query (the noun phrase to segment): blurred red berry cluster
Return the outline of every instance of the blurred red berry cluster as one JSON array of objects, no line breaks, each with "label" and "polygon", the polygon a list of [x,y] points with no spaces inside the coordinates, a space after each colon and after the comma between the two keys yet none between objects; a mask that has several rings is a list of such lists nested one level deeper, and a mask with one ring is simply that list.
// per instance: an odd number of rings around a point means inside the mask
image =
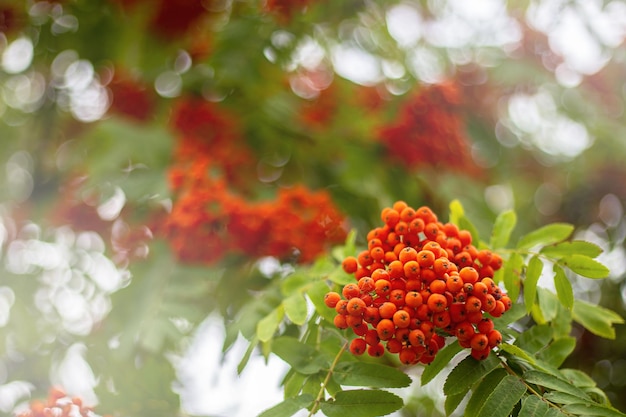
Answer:
[{"label": "blurred red berry cluster", "polygon": [[178,136],[178,144],[173,163],[169,170],[170,183],[175,197],[172,208],[161,229],[180,258],[190,262],[215,262],[230,254],[241,254],[251,257],[272,256],[282,259],[295,259],[299,262],[307,263],[324,251],[327,245],[345,240],[344,218],[325,191],[312,191],[302,185],[278,189],[275,198],[267,200],[256,199],[251,191],[258,182],[256,172],[257,160],[247,146],[234,116],[216,104],[198,99],[181,101],[175,110],[172,119],[174,129]]},{"label": "blurred red berry cluster", "polygon": [[411,170],[427,167],[437,168],[442,167],[448,170],[473,174],[477,172],[477,167],[472,159],[468,139],[464,132],[463,122],[457,109],[461,102],[461,94],[455,85],[451,83],[442,83],[421,88],[405,102],[401,106],[394,121],[388,125],[381,128],[377,136],[391,158],[401,163]]}]

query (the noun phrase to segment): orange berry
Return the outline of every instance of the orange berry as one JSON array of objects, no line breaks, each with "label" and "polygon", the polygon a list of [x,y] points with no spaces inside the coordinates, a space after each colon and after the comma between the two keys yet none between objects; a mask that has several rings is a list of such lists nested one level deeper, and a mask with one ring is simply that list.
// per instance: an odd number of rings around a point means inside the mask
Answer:
[{"label": "orange berry", "polygon": [[454,323],[457,323],[465,321],[467,312],[466,312],[464,303],[456,302],[452,302],[454,303],[449,304],[449,309],[451,321]]},{"label": "orange berry", "polygon": [[384,355],[384,346],[380,343],[376,344],[378,345],[373,345],[368,347],[367,351],[368,355],[372,356],[373,357],[380,357]]},{"label": "orange berry", "polygon": [[424,220],[420,218],[414,218],[409,224],[409,232],[416,235],[424,231],[425,225]]},{"label": "orange berry", "polygon": [[449,311],[445,310],[443,311],[434,313],[432,317],[432,320],[436,327],[443,329],[447,328],[451,323],[451,319]]},{"label": "orange berry", "polygon": [[342,267],[345,272],[349,274],[351,274],[357,271],[358,267],[358,262],[356,257],[352,256],[347,256],[342,262]]},{"label": "orange berry", "polygon": [[496,301],[493,295],[491,294],[487,294],[482,301],[483,305],[482,306],[483,311],[487,312],[491,312],[496,306]]},{"label": "orange berry", "polygon": [[408,337],[409,343],[413,346],[424,346],[425,344],[425,336],[422,330],[418,329],[414,329],[409,332],[409,336]]},{"label": "orange berry", "polygon": [[474,268],[470,266],[467,266],[462,268],[459,272],[459,274],[464,283],[473,284],[477,282],[479,277],[478,271]]},{"label": "orange berry", "polygon": [[418,258],[418,253],[414,248],[410,247],[405,247],[405,248],[401,250],[398,256],[398,259],[404,264],[405,264],[410,261],[416,261]]},{"label": "orange berry", "polygon": [[409,314],[406,311],[402,310],[397,310],[393,315],[392,320],[396,327],[401,328],[406,328],[409,326],[411,318]]},{"label": "orange berry", "polygon": [[420,267],[419,263],[415,260],[412,260],[405,263],[404,262],[403,268],[403,272],[404,276],[407,280],[416,279],[420,278]]},{"label": "orange berry", "polygon": [[482,303],[478,297],[470,295],[467,299],[467,300],[465,304],[466,311],[469,313],[481,312]]},{"label": "orange berry", "polygon": [[360,338],[353,339],[350,345],[350,352],[356,355],[362,355],[367,349],[367,345],[364,339]]},{"label": "orange berry", "polygon": [[442,279],[436,279],[431,282],[429,286],[429,290],[434,294],[444,294],[447,288],[446,281]]},{"label": "orange berry", "polygon": [[422,219],[423,220],[427,223],[431,222],[435,222],[437,221],[437,217],[434,213],[430,208],[426,206],[421,206],[423,207],[419,207],[416,211],[416,216]]},{"label": "orange berry", "polygon": [[503,259],[502,258],[499,254],[493,252],[491,262],[490,261],[489,266],[494,269],[492,270],[497,270],[501,268],[503,263]]},{"label": "orange berry", "polygon": [[331,291],[331,292],[326,293],[324,297],[324,302],[326,306],[334,309],[337,303],[341,298],[340,294]]},{"label": "orange berry", "polygon": [[342,295],[343,293],[344,298],[348,299],[348,300],[359,296],[361,292],[361,291],[357,284],[355,283],[345,284],[342,290]]},{"label": "orange berry", "polygon": [[393,260],[395,261],[390,262],[388,266],[388,273],[389,277],[393,279],[397,279],[405,276],[404,265],[401,261],[397,260]]},{"label": "orange berry", "polygon": [[345,315],[337,314],[334,318],[333,322],[335,326],[339,329],[346,329],[349,327],[346,320],[346,316]]},{"label": "orange berry", "polygon": [[364,337],[365,342],[369,345],[374,346],[380,343],[380,339],[376,330],[374,329],[368,329]]},{"label": "orange berry", "polygon": [[360,291],[365,292],[369,292],[373,291],[375,287],[375,283],[373,279],[370,277],[365,276],[359,279],[357,284],[360,289]]},{"label": "orange berry", "polygon": [[347,325],[355,330],[355,333],[359,334],[361,332],[358,332],[364,328],[360,327],[363,323],[362,316],[358,315],[350,315],[349,313],[346,317],[346,321]]},{"label": "orange berry", "polygon": [[399,354],[399,358],[402,363],[406,365],[410,365],[416,363],[418,359],[417,353],[412,349],[410,348],[406,348],[406,347],[401,350]]},{"label": "orange berry", "polygon": [[381,319],[380,315],[379,308],[374,306],[367,306],[363,315],[363,320],[368,323],[372,323],[372,324],[376,323]]},{"label": "orange berry", "polygon": [[432,294],[428,297],[427,302],[428,307],[433,313],[444,311],[448,305],[447,298],[442,294]]},{"label": "orange berry", "polygon": [[[473,325],[470,322],[464,321],[459,323],[455,327],[455,335],[459,341],[469,341],[475,334],[475,330]],[[468,347],[470,346],[465,346]]]},{"label": "orange berry", "polygon": [[480,350],[471,349],[471,353],[470,353],[473,358],[480,361],[481,360],[486,360],[490,353],[490,350],[487,346],[487,348]]},{"label": "orange berry", "polygon": [[501,333],[497,330],[496,331],[495,329],[490,331],[487,335],[488,339],[488,344],[490,348],[496,347],[498,345],[502,342],[502,337]]},{"label": "orange berry", "polygon": [[477,333],[471,338],[470,343],[470,347],[475,350],[479,350],[477,351],[483,350],[489,346],[488,343],[488,338],[486,334],[478,333]]},{"label": "orange berry", "polygon": [[488,334],[490,331],[494,329],[494,325],[493,321],[489,318],[485,317],[476,326],[478,331],[483,334]]},{"label": "orange berry", "polygon": [[379,268],[374,270],[371,274],[371,278],[375,281],[382,279],[389,281],[390,279],[390,275],[388,271],[382,268]]},{"label": "orange berry", "polygon": [[469,245],[470,245],[472,241],[472,237],[470,232],[466,230],[459,230],[457,236],[461,242],[464,248],[465,247]]},{"label": "orange berry", "polygon": [[387,301],[389,302],[384,302],[379,308],[380,317],[384,319],[391,319],[395,313],[398,309],[396,305],[394,303]]},{"label": "orange berry", "polygon": [[417,253],[417,263],[418,261],[420,267],[423,268],[428,268],[434,264],[435,258],[435,254],[430,250],[423,250]]},{"label": "orange berry", "polygon": [[420,307],[423,303],[423,299],[420,293],[416,291],[410,291],[406,293],[405,300],[405,304],[410,307],[415,308]]},{"label": "orange berry", "polygon": [[505,307],[503,302],[497,299],[495,307],[489,312],[490,315],[497,318],[501,316],[505,311]]},{"label": "orange berry", "polygon": [[481,265],[488,265],[491,263],[492,257],[492,253],[490,250],[484,249],[478,251],[477,258]]},{"label": "orange berry", "polygon": [[464,282],[463,281],[459,274],[454,273],[448,276],[445,283],[446,283],[446,289],[452,293],[454,294],[460,291],[463,287]]},{"label": "orange berry", "polygon": [[364,313],[366,308],[366,304],[362,299],[357,297],[358,298],[353,298],[348,301],[347,307],[347,311],[349,315],[355,316],[362,317]]},{"label": "orange berry", "polygon": [[[403,307],[405,304],[406,291],[400,288],[396,288],[391,291],[389,295],[389,300],[399,308]],[[394,283],[397,282],[396,280]]]},{"label": "orange berry", "polygon": [[392,206],[392,208],[398,212],[399,214],[404,208],[408,207],[408,205],[405,201],[401,200],[397,200],[399,201],[394,202]]},{"label": "orange berry", "polygon": [[381,319],[376,326],[376,330],[380,339],[383,340],[388,340],[394,336],[395,326],[392,320],[388,319]]},{"label": "orange berry", "polygon": [[474,264],[473,260],[471,256],[467,251],[463,250],[455,254],[454,259],[455,264],[460,268],[468,267],[473,265]]},{"label": "orange berry", "polygon": [[390,293],[391,289],[391,284],[388,280],[384,279],[378,279],[375,283],[375,290],[376,294],[380,297],[384,297],[388,295]]},{"label": "orange berry", "polygon": [[402,350],[403,346],[402,342],[399,340],[395,338],[391,338],[387,341],[386,345],[387,349],[390,353],[398,353]]},{"label": "orange berry", "polygon": [[342,299],[338,301],[335,307],[336,312],[339,314],[343,315],[347,315],[348,314],[347,309],[348,300]]},{"label": "orange berry", "polygon": [[373,263],[373,259],[372,258],[369,250],[362,250],[357,256],[357,260],[359,264],[363,267],[369,266]]},{"label": "orange berry", "polygon": [[412,208],[407,206],[407,207],[402,210],[400,214],[400,219],[405,222],[409,224],[410,224],[413,219],[415,218],[416,214],[415,210]]}]

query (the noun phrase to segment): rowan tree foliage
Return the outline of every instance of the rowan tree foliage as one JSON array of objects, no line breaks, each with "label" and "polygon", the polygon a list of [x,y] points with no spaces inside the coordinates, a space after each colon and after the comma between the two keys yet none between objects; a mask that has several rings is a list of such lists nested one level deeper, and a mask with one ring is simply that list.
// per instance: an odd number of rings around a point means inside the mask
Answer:
[{"label": "rowan tree foliage", "polygon": [[223,355],[242,342],[248,349],[237,360],[240,374],[255,357],[281,360],[288,369],[281,382],[283,400],[255,412],[264,417],[313,416],[624,416],[625,359],[624,354],[625,265],[624,110],[626,7],[617,1],[463,1],[127,0],[0,1],[0,252],[0,412],[14,416],[195,416],[182,399],[177,364],[208,318],[218,317],[224,329]]}]

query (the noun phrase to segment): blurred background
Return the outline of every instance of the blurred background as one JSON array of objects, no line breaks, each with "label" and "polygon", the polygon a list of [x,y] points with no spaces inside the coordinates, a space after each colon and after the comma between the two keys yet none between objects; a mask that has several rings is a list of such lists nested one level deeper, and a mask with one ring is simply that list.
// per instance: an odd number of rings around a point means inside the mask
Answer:
[{"label": "blurred background", "polygon": [[[98,0],[22,1],[0,0],[0,412],[10,415],[56,386],[111,415],[252,415],[280,401],[279,384],[284,367],[273,355],[267,368],[258,352],[244,351],[255,329],[242,315],[273,276],[291,273],[345,240],[348,230],[358,230],[357,244],[364,244],[367,231],[378,224],[380,209],[400,199],[415,206],[428,205],[445,219],[449,202],[458,198],[485,240],[498,213],[511,208],[518,212],[517,236],[551,221],[574,223],[577,236],[599,244],[605,251],[599,259],[611,269],[610,279],[599,281],[573,277],[576,297],[606,306],[623,316],[626,303],[626,273],[624,204],[626,200],[626,2],[601,0],[349,1],[309,0]],[[565,365],[588,372],[619,410],[626,410],[626,332],[619,326],[615,340],[604,340],[575,327],[578,346]],[[412,392],[406,416],[419,408],[434,416],[442,413],[430,392]],[[253,355],[249,366],[238,376],[237,363],[245,355]],[[258,394],[245,401],[231,393],[241,389]]]}]

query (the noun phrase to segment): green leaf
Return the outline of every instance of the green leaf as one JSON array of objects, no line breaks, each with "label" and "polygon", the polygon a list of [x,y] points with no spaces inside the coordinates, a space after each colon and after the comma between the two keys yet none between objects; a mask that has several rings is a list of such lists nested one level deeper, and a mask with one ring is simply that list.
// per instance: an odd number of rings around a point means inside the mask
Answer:
[{"label": "green leaf", "polygon": [[573,319],[595,335],[609,339],[615,339],[616,336],[613,324],[620,324],[624,323],[624,319],[616,313],[603,307],[591,304],[581,300],[576,300],[572,309]]},{"label": "green leaf", "polygon": [[538,287],[537,290],[537,294],[539,302],[539,306],[544,319],[547,321],[552,321],[556,316],[557,312],[559,308],[559,301],[557,297],[554,293],[549,290],[544,288]]},{"label": "green leaf", "polygon": [[334,318],[337,313],[334,308],[329,308],[324,302],[324,295],[330,291],[330,287],[323,281],[317,281],[310,286],[306,292],[307,296],[311,301],[314,306],[317,313],[326,321],[332,325]]},{"label": "green leaf", "polygon": [[558,391],[552,391],[544,393],[544,398],[554,403],[559,404],[579,404],[585,401],[577,396],[571,394]]},{"label": "green leaf", "polygon": [[455,411],[466,396],[467,392],[462,393],[450,395],[446,395],[444,404],[444,408],[447,415],[451,415]]},{"label": "green leaf", "polygon": [[519,347],[508,343],[503,343],[498,347],[502,350],[533,365],[535,364],[535,360],[530,354]]},{"label": "green leaf", "polygon": [[551,343],[543,350],[540,353],[540,357],[549,364],[557,368],[561,366],[565,360],[574,350],[576,346],[576,338],[567,336],[555,340]]},{"label": "green leaf", "polygon": [[518,241],[517,248],[520,249],[529,249],[540,244],[542,246],[554,244],[562,241],[568,238],[574,230],[574,225],[563,223],[554,223],[542,227],[525,235]]},{"label": "green leaf", "polygon": [[544,401],[535,395],[529,395],[522,401],[522,405],[518,417],[545,417],[549,410],[549,405]]},{"label": "green leaf", "polygon": [[527,313],[529,313],[534,305],[537,291],[537,284],[543,270],[543,263],[536,254],[530,260],[527,267],[524,282],[524,302]]},{"label": "green leaf", "polygon": [[386,415],[398,410],[404,406],[403,402],[401,398],[394,394],[386,391],[378,390],[351,390],[338,392],[334,399],[322,402],[320,406],[321,411],[328,417],[344,417],[348,416],[371,417],[377,417]]},{"label": "green leaf", "polygon": [[541,249],[540,253],[546,256],[554,258],[559,258],[576,254],[583,255],[594,258],[602,253],[602,249],[597,245],[590,242],[579,240],[575,240],[571,241],[567,241],[558,243],[554,245],[547,246]]},{"label": "green leaf", "polygon": [[261,342],[266,342],[270,340],[273,336],[282,320],[284,315],[284,309],[282,305],[273,310],[266,316],[258,322],[257,327],[256,333],[258,338]]},{"label": "green leaf", "polygon": [[437,352],[434,360],[426,367],[424,369],[421,376],[421,385],[425,385],[429,382],[447,366],[449,365],[451,361],[457,354],[463,350],[459,343],[451,343],[446,346]]},{"label": "green leaf", "polygon": [[564,368],[560,370],[566,379],[576,386],[580,388],[590,388],[596,386],[596,382],[587,374],[579,369]]},{"label": "green leaf", "polygon": [[449,207],[450,214],[449,215],[449,222],[458,225],[461,218],[465,217],[464,209],[461,203],[458,199],[455,199],[450,202]]},{"label": "green leaf", "polygon": [[333,282],[342,286],[351,283],[355,283],[355,279],[353,275],[346,273],[340,265],[332,270],[328,275],[327,278]]},{"label": "green leaf", "polygon": [[534,355],[546,346],[552,340],[553,334],[553,329],[547,325],[534,325],[518,336],[514,343],[515,344],[527,352]]},{"label": "green leaf", "polygon": [[503,279],[506,290],[511,300],[517,300],[520,292],[521,282],[521,275],[524,262],[522,257],[518,252],[513,252],[505,264],[503,272]]},{"label": "green leaf", "polygon": [[333,376],[338,383],[342,385],[353,386],[364,386],[378,388],[397,388],[406,387],[410,385],[412,381],[408,375],[396,368],[384,365],[374,363],[352,362],[343,362],[336,366],[333,372]]},{"label": "green leaf", "polygon": [[584,277],[596,279],[608,277],[610,271],[606,266],[595,260],[587,256],[578,254],[574,254],[563,258],[558,263],[568,268],[574,272]]},{"label": "green leaf", "polygon": [[480,237],[478,231],[478,230],[472,222],[466,217],[461,217],[459,220],[458,224],[457,224],[460,229],[469,231],[472,237],[472,242],[474,242],[476,246],[480,241]]},{"label": "green leaf", "polygon": [[471,387],[475,383],[495,369],[500,365],[499,359],[494,355],[490,355],[486,360],[479,361],[470,356],[468,356],[459,363],[449,374],[444,384],[443,390],[445,395],[465,394]]},{"label": "green leaf", "polygon": [[490,247],[493,249],[505,248],[508,243],[512,232],[517,222],[517,218],[516,213],[512,210],[508,210],[500,213],[495,220],[491,236]]},{"label": "green leaf", "polygon": [[622,417],[626,416],[625,414],[615,409],[601,406],[590,403],[585,403],[583,404],[568,404],[562,408],[564,412],[577,414],[583,416],[615,417]]},{"label": "green leaf", "polygon": [[517,377],[510,375],[503,369],[497,369],[485,377],[475,390],[473,394],[468,401],[465,412],[465,416],[470,417],[493,417],[508,416],[518,402],[522,397],[526,391],[526,387],[522,381]]},{"label": "green leaf", "polygon": [[250,358],[252,353],[257,346],[259,341],[256,337],[253,341],[251,341],[242,358],[238,364],[237,369],[237,373],[240,374],[242,373]]},{"label": "green leaf", "polygon": [[555,287],[558,299],[565,308],[572,309],[574,302],[574,298],[573,289],[571,284],[564,271],[558,264],[554,264],[553,268],[554,274],[555,272],[554,281]]},{"label": "green leaf", "polygon": [[296,293],[286,298],[283,302],[284,312],[292,323],[301,326],[306,322],[308,313],[306,300],[300,293]]},{"label": "green leaf", "polygon": [[314,348],[301,342],[295,338],[287,336],[281,336],[273,341],[272,346],[272,351],[291,366],[296,371],[307,375],[314,374],[324,369],[328,369],[330,365],[330,361],[328,357],[323,355]]},{"label": "green leaf", "polygon": [[589,400],[588,396],[584,391],[565,380],[541,371],[534,370],[530,370],[524,373],[523,378],[526,382],[538,385],[548,389],[566,393],[573,395],[585,400]]},{"label": "green leaf", "polygon": [[285,399],[284,401],[271,408],[264,411],[260,413],[258,417],[290,417],[294,414],[300,410],[309,406],[313,402],[314,398],[312,395],[304,394],[299,396]]}]

